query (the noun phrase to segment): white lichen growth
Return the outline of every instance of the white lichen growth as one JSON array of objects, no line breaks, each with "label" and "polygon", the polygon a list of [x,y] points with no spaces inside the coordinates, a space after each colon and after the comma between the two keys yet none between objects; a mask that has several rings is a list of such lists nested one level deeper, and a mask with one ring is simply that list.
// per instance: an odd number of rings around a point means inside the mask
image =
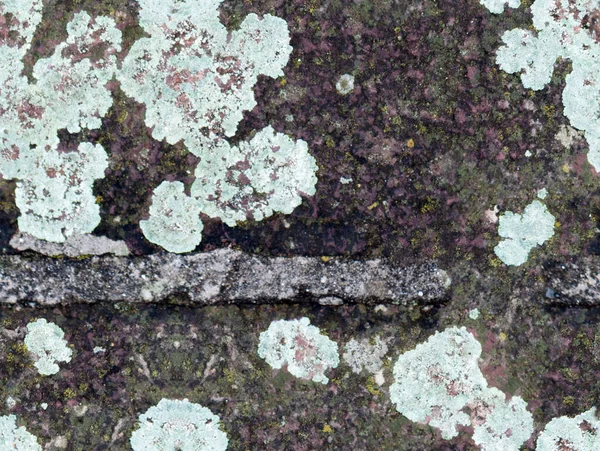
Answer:
[{"label": "white lichen growth", "polygon": [[234,226],[236,222],[248,219],[259,221],[277,212],[288,214],[302,202],[299,193],[310,195],[315,194],[316,174],[317,167],[314,158],[309,154],[306,142],[299,140],[295,142],[285,135],[275,132],[272,127],[268,126],[256,134],[249,142],[240,142],[237,147],[231,147],[225,142],[210,155],[205,156],[198,165],[195,172],[196,179],[191,188],[192,197],[197,199],[202,212],[212,217],[218,217],[230,226]]},{"label": "white lichen growth", "polygon": [[488,387],[477,400],[469,405],[471,412],[471,423],[474,427],[473,440],[484,451],[518,451],[523,443],[529,439],[533,432],[533,417],[527,409],[527,404],[521,397],[513,396],[508,402],[504,393],[493,387]]},{"label": "white lichen growth", "polygon": [[24,342],[28,350],[36,360],[34,366],[38,369],[38,373],[44,375],[50,375],[58,373],[59,369],[57,362],[71,362],[72,350],[67,346],[67,342],[64,338],[64,333],[60,327],[53,323],[41,318],[27,325],[27,333],[25,337]]},{"label": "white lichen growth", "polygon": [[27,431],[25,427],[17,427],[15,415],[7,415],[3,416],[0,416],[0,450],[29,451],[42,451],[42,447],[39,444],[36,437]]},{"label": "white lichen growth", "polygon": [[366,338],[359,341],[352,339],[345,345],[344,350],[343,359],[351,368],[354,373],[358,374],[364,370],[368,373],[373,374],[378,372],[383,366],[383,358],[388,351],[388,345],[377,335],[371,344]]},{"label": "white lichen growth", "polygon": [[550,81],[557,58],[569,59],[572,64],[572,71],[566,78],[566,84],[563,94],[564,113],[574,127],[585,132],[585,137],[589,145],[588,161],[600,172],[600,4],[593,0],[536,0],[531,7],[536,34],[529,30],[515,29],[505,32],[501,39],[505,45],[497,50],[497,62],[504,71],[511,73],[520,73],[523,87],[541,91]]},{"label": "white lichen growth", "polygon": [[[0,15],[5,15],[0,31],[6,32],[0,42],[0,57],[3,61],[4,70],[0,72],[0,177],[17,180],[16,203],[21,212],[18,221],[20,231],[48,241],[61,242],[74,233],[86,234],[92,231],[100,221],[99,210],[92,192],[94,180],[103,177],[107,164],[107,155],[100,145],[81,143],[77,149],[59,149],[58,130],[65,129],[71,133],[78,133],[83,128],[93,129],[101,127],[101,119],[107,112],[112,103],[111,95],[105,85],[113,76],[116,65],[115,53],[120,50],[121,34],[112,19],[104,17],[92,18],[85,12],[76,13],[67,26],[68,38],[57,46],[51,57],[38,59],[33,68],[32,77],[36,82],[31,84],[23,74],[23,59],[30,46],[34,31],[41,19],[42,0],[29,0],[25,2],[5,1],[0,3]],[[6,15],[10,13],[17,20],[6,21]],[[17,33],[18,39],[11,39],[9,32]]]},{"label": "white lichen growth", "polygon": [[4,25],[11,34],[12,38],[7,35],[2,41],[2,43],[16,48],[20,48],[23,54],[29,49],[34,33],[42,18],[42,0],[3,0],[0,4],[0,15],[10,14],[14,19]]},{"label": "white lichen growth", "polygon": [[499,14],[503,13],[506,5],[510,8],[517,8],[521,5],[521,0],[480,0],[480,4],[486,7],[491,13],[495,14]]},{"label": "white lichen growth", "polygon": [[330,368],[335,368],[339,365],[338,345],[320,332],[318,328],[311,325],[308,318],[304,317],[298,320],[283,320],[273,321],[267,330],[261,333],[259,340],[258,353],[272,368],[280,369],[285,365],[289,373],[296,377],[326,384],[329,380],[324,373]]},{"label": "white lichen growth", "polygon": [[150,408],[143,414],[139,416],[139,425],[130,438],[130,444],[134,451],[157,451],[170,450],[193,451],[225,451],[228,446],[228,437],[220,428],[220,418],[212,413],[209,409],[198,404],[189,402],[188,399],[178,400],[162,399],[157,405]]},{"label": "white lichen growth", "polygon": [[102,178],[107,167],[107,156],[102,146],[89,143],[80,143],[77,152],[60,153],[56,152],[37,152],[29,158],[25,157],[18,176],[19,180],[15,192],[16,202],[21,212],[18,222],[21,232],[29,233],[37,238],[53,242],[64,242],[72,235],[89,233],[100,223],[99,207],[91,189],[95,179]]},{"label": "white lichen growth", "polygon": [[11,410],[17,405],[17,401],[11,396],[8,396],[6,399],[5,404],[8,409]]},{"label": "white lichen growth", "polygon": [[558,451],[565,450],[588,451],[595,451],[600,449],[600,422],[596,415],[596,407],[572,418],[566,416],[555,418],[548,423],[538,438],[536,449],[538,451]]},{"label": "white lichen growth", "polygon": [[237,31],[229,33],[219,20],[218,7],[222,0],[205,1],[201,0],[138,0],[140,7],[140,24],[150,36],[136,41],[125,59],[118,77],[125,92],[146,106],[146,124],[153,129],[153,137],[174,144],[183,139],[189,144],[197,140],[203,141],[212,134],[233,136],[245,110],[250,110],[256,105],[253,88],[259,74],[274,77],[283,75],[282,69],[288,61],[292,48],[289,44],[289,34],[285,20],[270,15],[260,18],[254,14],[247,15]]},{"label": "white lichen growth", "polygon": [[150,210],[150,219],[140,221],[140,226],[145,236],[151,241],[160,245],[168,251],[180,253],[192,251],[200,242],[203,225],[199,217],[200,211],[198,204],[184,193],[184,185],[180,182],[164,182],[155,189]]},{"label": "white lichen growth", "polygon": [[535,247],[542,244],[554,235],[555,217],[549,212],[544,204],[537,200],[535,200],[526,207],[522,215],[513,213],[509,211],[500,216],[498,232],[503,239],[494,249],[495,253],[501,261],[507,265],[511,265],[518,266],[526,262],[530,251]]},{"label": "white lichen growth", "polygon": [[470,310],[468,314],[469,318],[473,320],[477,320],[479,318],[480,314],[480,312],[478,308],[473,308],[475,309]]},{"label": "white lichen growth", "polygon": [[[234,135],[245,111],[256,106],[253,89],[259,75],[274,77],[282,76],[291,51],[289,32],[285,20],[269,15],[260,18],[254,14],[247,15],[237,31],[229,32],[219,20],[218,7],[222,0],[189,0],[175,1],[138,0],[140,5],[140,23],[149,36],[136,41],[125,59],[118,77],[125,92],[146,106],[145,124],[152,129],[153,137],[173,144],[183,140],[189,151],[201,159],[195,171],[196,180],[191,188],[191,199],[185,202],[190,208],[188,220],[199,210],[210,216],[220,218],[230,226],[249,219],[258,221],[277,212],[290,213],[301,201],[301,194],[312,195],[315,191],[317,166],[304,141],[294,141],[269,127],[260,131],[249,141],[233,146],[225,139]],[[155,209],[150,214],[150,220],[155,226],[146,237],[157,244],[170,243],[168,250],[183,252],[191,250],[192,242],[200,243],[201,227],[190,229],[179,251],[174,243],[182,239],[180,230],[167,219],[153,219],[162,212]]]},{"label": "white lichen growth", "polygon": [[344,95],[350,94],[354,89],[354,83],[355,79],[353,75],[349,74],[343,74],[338,80],[336,84],[336,89],[339,94]]},{"label": "white lichen growth", "polygon": [[474,426],[473,440],[484,450],[501,450],[505,451],[518,450],[521,444],[529,438],[533,431],[533,419],[522,399],[516,396],[507,401],[504,394],[494,387],[489,387],[478,365],[481,349],[479,342],[464,328],[451,327],[430,337],[426,342],[401,355],[394,367],[395,382],[390,388],[390,396],[398,411],[411,420],[440,429],[443,439],[450,439],[458,435],[458,426]]}]

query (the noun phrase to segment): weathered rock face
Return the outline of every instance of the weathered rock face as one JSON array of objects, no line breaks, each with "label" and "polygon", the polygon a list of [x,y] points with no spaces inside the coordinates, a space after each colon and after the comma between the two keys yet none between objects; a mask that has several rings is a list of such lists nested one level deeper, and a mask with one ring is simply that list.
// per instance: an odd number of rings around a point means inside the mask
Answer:
[{"label": "weathered rock face", "polygon": [[159,0],[0,0],[0,431],[0,442],[32,449],[206,449],[330,450],[559,449],[597,449],[600,359],[599,177],[600,11],[595,1],[401,0],[397,2]]},{"label": "weathered rock face", "polygon": [[577,259],[566,262],[552,262],[547,264],[546,272],[548,281],[545,294],[546,302],[552,304],[572,306],[595,307],[600,305],[600,262],[596,256]]},{"label": "weathered rock face", "polygon": [[447,273],[431,263],[402,268],[392,267],[381,260],[363,261],[349,261],[338,258],[323,259],[304,257],[271,258],[252,256],[228,248],[207,253],[184,256],[163,253],[141,258],[94,257],[82,260],[58,260],[12,256],[0,257],[0,300],[5,303],[20,303],[31,301],[43,305],[107,302],[156,302],[177,298],[183,303],[202,305],[221,303],[317,302],[321,304],[369,303],[421,304],[425,305],[439,303],[447,299],[451,281]]}]

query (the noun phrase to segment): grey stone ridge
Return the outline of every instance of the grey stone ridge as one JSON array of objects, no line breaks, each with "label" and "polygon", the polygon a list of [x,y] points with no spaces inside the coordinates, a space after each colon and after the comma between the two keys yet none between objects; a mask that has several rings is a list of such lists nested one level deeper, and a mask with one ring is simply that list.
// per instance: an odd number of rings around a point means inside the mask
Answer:
[{"label": "grey stone ridge", "polygon": [[89,234],[74,234],[68,237],[64,243],[54,243],[39,239],[27,233],[17,233],[10,240],[10,246],[20,251],[31,250],[49,256],[58,256],[63,255],[69,257],[78,257],[84,255],[96,255],[111,254],[119,256],[125,256],[129,255],[129,251],[125,242],[112,240],[108,238],[96,236]]},{"label": "grey stone ridge", "polygon": [[600,306],[600,258],[596,257],[586,257],[573,262],[565,263],[554,263],[546,267],[546,275],[547,281],[545,293],[545,301],[550,304],[569,306]]},{"label": "grey stone ridge", "polygon": [[138,258],[106,256],[75,260],[17,256],[0,256],[0,303],[34,302],[40,305],[104,302],[159,302],[165,300],[175,302],[204,305],[220,303],[236,303],[317,302],[327,305],[346,303],[365,303],[432,304],[440,302],[446,298],[450,282],[448,274],[433,262],[401,268],[391,266],[382,260],[354,261],[337,258],[324,259],[310,257],[270,258],[254,256],[230,249],[220,249],[211,252],[184,256],[164,253]]}]

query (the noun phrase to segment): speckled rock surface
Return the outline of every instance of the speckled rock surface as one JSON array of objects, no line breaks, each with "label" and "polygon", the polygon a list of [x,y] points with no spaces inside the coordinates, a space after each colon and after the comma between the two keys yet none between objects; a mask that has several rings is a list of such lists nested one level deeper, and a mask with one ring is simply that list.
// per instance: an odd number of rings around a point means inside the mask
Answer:
[{"label": "speckled rock surface", "polygon": [[106,302],[160,302],[169,299],[200,305],[217,303],[272,302],[364,303],[433,304],[445,301],[451,282],[447,272],[430,263],[401,268],[393,267],[380,260],[362,261],[348,261],[338,258],[319,259],[306,257],[270,258],[253,256],[229,249],[221,249],[207,253],[184,256],[163,253],[141,258],[94,257],[77,260],[55,260],[36,257],[0,256],[0,303],[34,302],[43,305]]},{"label": "speckled rock surface", "polygon": [[[595,425],[594,407],[600,407],[600,177],[589,161],[590,147],[598,144],[593,113],[600,97],[595,73],[588,73],[587,52],[597,52],[600,33],[600,10],[592,0],[225,0],[202,3],[219,14],[209,16],[225,47],[224,34],[240,28],[247,17],[276,17],[282,46],[293,50],[277,78],[260,75],[254,81],[238,52],[217,51],[193,33],[194,27],[178,19],[175,31],[164,23],[140,25],[140,0],[26,0],[34,9],[17,11],[14,0],[0,0],[0,45],[18,64],[1,63],[0,91],[16,84],[37,95],[37,81],[51,79],[61,90],[71,82],[68,71],[43,77],[33,69],[62,43],[70,44],[56,57],[79,62],[88,58],[104,70],[98,56],[113,57],[119,69],[136,42],[153,36],[163,43],[165,61],[199,45],[211,58],[195,58],[192,72],[175,71],[163,81],[170,89],[183,91],[171,98],[192,123],[195,112],[184,94],[209,73],[225,77],[215,82],[226,98],[229,88],[243,86],[246,99],[238,126],[220,130],[218,114],[203,121],[211,126],[198,131],[191,126],[182,142],[153,138],[146,106],[127,95],[115,76],[96,87],[102,94],[102,106],[87,126],[45,130],[54,137],[49,151],[70,165],[50,166],[46,159],[25,161],[29,153],[45,155],[22,139],[43,119],[55,125],[63,118],[43,114],[34,94],[28,101],[0,109],[0,423],[25,428],[45,450],[129,450],[139,417],[163,400],[184,400],[206,408],[218,418],[231,450],[493,450],[493,437],[519,437],[515,450],[536,450],[536,439],[546,427],[549,442],[560,435],[559,424]],[[443,409],[430,408],[430,416],[404,416],[390,397],[395,365],[406,354],[444,330],[460,329],[467,347],[435,348],[423,374],[407,374],[406,386],[425,380],[450,398],[460,398],[466,391],[485,388],[485,396],[470,392],[457,410],[462,424],[444,438],[439,423]],[[327,384],[296,376],[284,366],[275,370],[257,354],[260,337],[276,321],[306,319],[339,348],[339,364],[326,366]],[[200,179],[211,189],[204,201],[245,213],[226,223],[201,211],[190,219],[170,204],[158,210],[175,237],[193,235],[178,251],[194,250],[182,255],[169,254],[145,237],[139,223],[149,219],[153,191],[164,182],[177,187],[178,199],[191,199],[193,186]],[[66,219],[42,202],[29,212],[19,198],[33,182],[63,177],[64,202],[73,216],[94,210],[90,227],[58,228],[55,235],[67,243],[12,242],[21,218],[42,213],[57,224]],[[502,215],[524,213],[541,192],[548,213],[543,240],[508,267],[495,254]],[[56,375],[39,375],[24,340],[28,324],[42,318],[63,330],[72,360],[61,363]],[[300,143],[311,174],[293,174],[293,157],[273,172],[269,152],[260,153],[265,171],[252,180],[252,153],[243,154],[245,145],[267,128]],[[67,24],[85,10],[90,18],[104,17],[121,46],[105,47],[97,29],[83,41],[68,43]],[[72,162],[83,142],[104,150],[106,170],[91,177]],[[317,361],[319,349],[300,330],[280,344],[294,350],[294,360]],[[478,382],[470,386],[453,376],[459,361],[451,352],[475,352]],[[540,52],[503,50],[503,65],[496,60],[504,36],[526,36]],[[538,22],[548,10],[553,21],[568,25],[568,34],[552,34],[553,54],[537,33],[555,33]],[[514,434],[508,409],[515,405],[533,434]],[[287,172],[311,182],[296,192],[278,176]],[[265,218],[252,212],[274,196],[282,206]],[[119,258],[105,253],[106,238],[130,254]],[[214,146],[217,163],[187,146]],[[534,220],[511,239],[538,235]],[[144,20],[160,15],[166,0],[145,11]],[[90,239],[72,245],[67,235],[77,229]],[[542,71],[535,90],[529,87],[527,71]],[[537,58],[546,52],[560,58],[553,63]],[[34,193],[42,199],[56,194],[41,188]],[[292,190],[281,194],[272,185]]]}]

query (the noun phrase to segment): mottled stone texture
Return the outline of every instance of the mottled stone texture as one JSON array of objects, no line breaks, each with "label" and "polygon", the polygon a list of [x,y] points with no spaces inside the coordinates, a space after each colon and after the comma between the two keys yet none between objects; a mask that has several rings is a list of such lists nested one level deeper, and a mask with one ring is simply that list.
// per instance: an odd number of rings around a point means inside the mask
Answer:
[{"label": "mottled stone texture", "polygon": [[[142,236],[139,223],[148,217],[153,190],[164,181],[181,182],[187,195],[200,159],[183,144],[156,140],[145,124],[146,108],[126,95],[115,78],[106,85],[113,103],[97,129],[58,130],[61,152],[87,142],[106,149],[108,169],[92,186],[101,221],[93,233],[126,244],[132,257],[52,258],[8,246],[17,229],[16,181],[0,180],[0,286],[0,415],[11,414],[49,449],[90,450],[127,450],[138,416],[163,399],[185,399],[206,407],[220,418],[232,450],[475,450],[474,430],[464,427],[451,440],[443,440],[438,429],[411,422],[397,411],[389,396],[395,361],[440,330],[464,326],[482,346],[479,367],[489,386],[525,401],[536,431],[522,449],[535,450],[535,439],[553,418],[580,415],[600,404],[600,310],[599,258],[600,178],[587,160],[587,137],[570,129],[561,100],[572,65],[567,57],[556,62],[548,86],[537,92],[524,87],[518,74],[504,73],[495,60],[505,31],[532,28],[531,1],[493,15],[477,0],[416,0],[343,2],[339,0],[225,0],[219,10],[221,22],[232,31],[250,14],[278,16],[288,24],[292,53],[281,78],[259,77],[253,92],[257,105],[245,114],[230,145],[250,140],[265,127],[306,142],[318,166],[316,192],[287,215],[276,214],[260,222],[249,220],[233,227],[201,214],[203,240],[193,254],[168,258]],[[295,378],[284,370],[274,370],[257,355],[259,336],[274,321],[306,318],[341,349],[352,340],[374,344],[377,336],[388,346],[381,372],[356,374],[346,362],[327,372],[328,385]],[[111,17],[122,34],[121,50],[115,56],[119,65],[144,32],[138,23],[138,3],[132,0],[48,0],[23,62],[23,75],[33,85],[32,68],[67,38],[66,24],[80,11]],[[500,242],[498,218],[506,211],[523,212],[543,187],[548,191],[543,203],[555,219],[552,238],[530,251],[527,261],[517,268],[503,265],[492,250]],[[27,324],[39,318],[58,324],[74,354],[51,378],[38,375],[24,342]],[[283,279],[271,270],[290,256],[309,262],[310,272],[291,265]],[[235,256],[206,274],[198,268],[220,252]],[[354,76],[354,90],[342,96],[335,85],[344,73]],[[378,260],[393,268],[369,280],[368,261]],[[446,272],[453,284],[428,284],[436,267]],[[399,305],[389,304],[388,286],[408,292]],[[195,300],[218,299],[239,305],[183,306]],[[580,31],[597,35],[598,19],[593,16]],[[365,276],[365,291],[342,290]],[[71,300],[98,301],[93,305],[61,305]],[[303,276],[306,285],[277,285]],[[468,316],[475,307],[481,313],[474,320]],[[324,275],[329,288],[319,292]]]},{"label": "mottled stone texture", "polygon": [[208,253],[184,256],[163,253],[144,258],[128,259],[112,257],[98,257],[76,260],[58,260],[12,256],[0,256],[0,303],[21,303],[30,301],[43,305],[104,302],[158,302],[177,297],[181,302],[202,305],[219,303],[314,302],[327,304],[356,303],[436,304],[446,300],[451,281],[448,274],[431,262],[407,267],[393,267],[381,260],[351,261],[335,258],[325,260],[305,257],[263,258],[228,249],[222,249]]}]

